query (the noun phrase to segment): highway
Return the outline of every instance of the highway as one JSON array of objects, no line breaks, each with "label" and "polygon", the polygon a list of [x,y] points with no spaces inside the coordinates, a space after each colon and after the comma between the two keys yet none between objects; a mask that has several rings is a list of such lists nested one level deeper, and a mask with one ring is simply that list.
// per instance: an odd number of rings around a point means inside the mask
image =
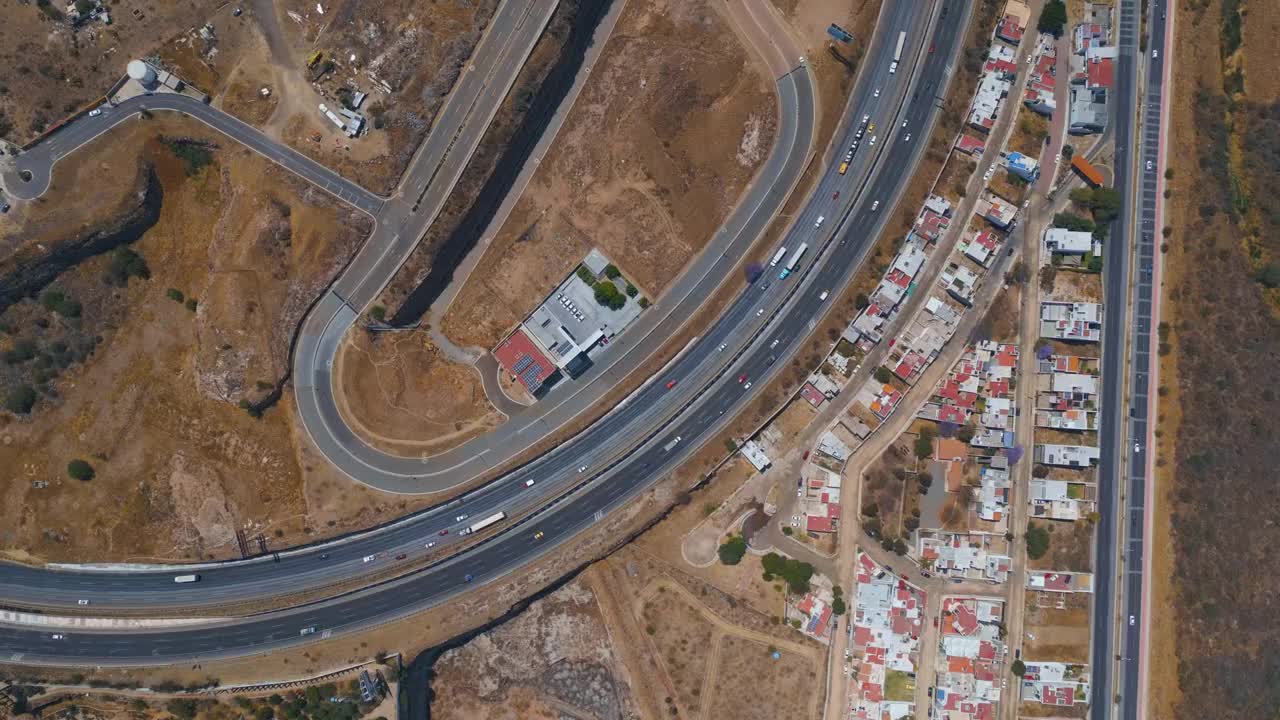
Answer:
[{"label": "highway", "polygon": [[[479,517],[501,509],[514,516],[540,507],[570,487],[594,476],[607,459],[631,448],[657,418],[668,417],[689,399],[686,392],[697,387],[684,381],[675,392],[667,392],[663,383],[652,383],[571,441],[512,473],[450,502],[378,530],[354,535],[340,542],[279,553],[279,563],[271,557],[201,566],[180,566],[183,572],[198,568],[204,576],[199,586],[177,586],[172,582],[173,568],[149,568],[132,572],[103,572],[89,569],[59,572],[18,565],[0,564],[0,600],[26,607],[75,607],[79,599],[88,599],[95,608],[180,608],[203,607],[298,592],[383,571],[401,553],[418,562],[424,554],[436,554],[458,539],[457,532],[468,523],[455,519],[462,514]],[[721,344],[731,356],[741,346],[742,326],[759,320],[748,316],[759,299],[779,303],[785,286],[779,282],[770,292],[748,291],[698,347],[715,349],[712,361],[722,358]],[[797,226],[803,232],[823,212],[834,221],[837,209],[852,202],[852,193],[836,201],[829,196],[872,168],[872,159],[885,145],[858,152],[855,166],[842,178],[832,165]],[[849,108],[870,111],[906,94],[908,71],[889,76],[887,59],[868,66],[867,78],[855,89]],[[882,23],[894,30],[879,36],[896,37],[898,28],[908,28],[927,19],[917,6],[904,6],[882,17]],[[708,351],[691,350],[668,374],[688,374],[686,369],[708,358]],[[871,56],[887,58],[893,43],[873,46]],[[706,278],[698,287],[709,294],[719,282],[720,276]],[[849,126],[839,146],[845,148],[858,128]],[[622,338],[611,346],[626,348]],[[287,585],[280,583],[281,576],[291,578]],[[873,97],[879,88],[883,98]]]},{"label": "highway", "polygon": [[[1138,0],[1122,0],[1119,6],[1119,52],[1113,110],[1116,156],[1113,185],[1123,196],[1122,210],[1106,245],[1102,377],[1098,525],[1093,616],[1091,717],[1102,720],[1115,716],[1114,696],[1119,693],[1121,717],[1134,720],[1140,716],[1144,572],[1148,465],[1147,450],[1151,433],[1153,344],[1153,272],[1159,240],[1156,222],[1161,173],[1160,142],[1167,46],[1165,0],[1152,0],[1148,21],[1149,34],[1145,59],[1139,45],[1141,9]],[[1115,613],[1117,548],[1122,559],[1121,612]],[[1120,638],[1120,679],[1112,676],[1117,663],[1112,645],[1118,626]],[[1139,91],[1144,99],[1140,126],[1137,130]],[[1139,85],[1139,70],[1145,61],[1144,84]]]},{"label": "highway", "polygon": [[[638,436],[639,448],[581,475],[563,457],[570,444],[519,471],[543,468],[554,478],[546,483],[578,487],[517,525],[454,558],[408,576],[325,602],[260,615],[223,625],[153,632],[67,631],[64,639],[54,639],[48,630],[0,627],[0,652],[25,663],[149,664],[261,652],[324,637],[333,632],[350,632],[411,614],[465,591],[469,585],[491,581],[553,549],[641,492],[724,425],[754,393],[737,378],[746,374],[758,392],[770,374],[778,371],[829,306],[818,299],[823,291],[837,292],[855,272],[902,189],[923,148],[904,139],[907,133],[925,133],[936,117],[935,93],[943,92],[965,27],[941,22],[930,41],[937,53],[925,53],[922,32],[912,36],[912,66],[917,55],[922,65],[917,73],[904,66],[894,78],[885,78],[887,64],[874,50],[855,97],[884,80],[883,95],[871,103],[872,114],[880,116],[878,153],[869,153],[878,170],[842,178],[830,170],[784,242],[789,245],[806,237],[812,246],[798,273],[785,281],[766,275],[742,292],[713,328],[662,375],[678,379],[683,392],[668,392],[663,383],[651,383],[595,426],[607,427],[634,407],[642,427],[659,429]],[[526,477],[515,474],[459,500],[481,518],[480,498],[499,492],[522,494]],[[291,586],[299,579],[282,565],[292,558],[284,557],[280,563],[235,563],[240,567],[264,566],[276,585],[287,577]],[[905,9],[902,27],[922,27],[928,18],[922,4],[898,4]],[[183,589],[208,596],[219,584],[210,569],[201,582]],[[437,525],[455,526],[453,509],[440,508],[424,516]],[[747,349],[735,353],[727,344],[747,340]],[[319,549],[295,553],[315,563]],[[168,577],[159,579],[170,593],[176,587]],[[148,572],[127,581],[146,584]],[[826,194],[834,187],[844,188],[839,198]],[[418,530],[417,542],[436,537]],[[300,635],[303,628],[317,627],[315,635]],[[827,218],[821,228],[814,228],[818,214]],[[325,566],[340,560],[330,551]],[[392,529],[420,522],[416,517]],[[380,539],[387,531],[367,534]]]}]

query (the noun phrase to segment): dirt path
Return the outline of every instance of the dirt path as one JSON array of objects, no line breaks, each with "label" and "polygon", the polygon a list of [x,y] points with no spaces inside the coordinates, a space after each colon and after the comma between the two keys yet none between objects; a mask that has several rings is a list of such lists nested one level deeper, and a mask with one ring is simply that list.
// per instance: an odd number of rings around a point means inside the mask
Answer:
[{"label": "dirt path", "polygon": [[[662,697],[676,697],[676,693],[665,673],[657,672],[657,664],[654,656],[645,654],[641,649],[647,646],[633,615],[628,617],[628,604],[617,595],[621,589],[630,585],[612,559],[590,566],[584,576],[595,595],[607,631],[628,675],[628,680],[641,715],[648,720],[664,719]],[[655,677],[662,682],[661,687],[655,686]]]}]

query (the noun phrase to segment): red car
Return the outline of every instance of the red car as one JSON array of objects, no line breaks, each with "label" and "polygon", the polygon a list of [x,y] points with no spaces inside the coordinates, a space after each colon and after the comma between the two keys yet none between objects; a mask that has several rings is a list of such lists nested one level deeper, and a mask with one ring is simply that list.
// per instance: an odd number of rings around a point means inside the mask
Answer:
[{"label": "red car", "polygon": [[443,536],[447,535],[449,531],[448,529],[444,529],[440,531],[439,531],[438,535]]},{"label": "red car", "polygon": [[671,380],[666,383],[666,389],[670,389],[674,388],[677,384],[677,380]]},{"label": "red car", "polygon": [[834,191],[832,198],[833,200],[838,199],[840,195],[840,191],[836,191],[835,193]]},{"label": "red car", "polygon": [[929,54],[933,54],[935,50],[935,46],[931,43],[929,50]]},{"label": "red car", "polygon": [[738,379],[739,384],[745,383],[748,377],[747,374],[742,374]]}]

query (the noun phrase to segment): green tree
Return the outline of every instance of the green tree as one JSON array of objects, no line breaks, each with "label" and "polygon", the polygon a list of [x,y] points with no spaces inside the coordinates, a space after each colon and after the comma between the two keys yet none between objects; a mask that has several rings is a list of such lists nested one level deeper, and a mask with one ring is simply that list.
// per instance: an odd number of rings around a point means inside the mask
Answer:
[{"label": "green tree", "polygon": [[13,387],[7,392],[4,405],[5,409],[13,413],[23,415],[30,413],[35,403],[37,397],[34,388],[26,384],[22,384]]},{"label": "green tree", "polygon": [[1033,523],[1029,525],[1025,536],[1027,555],[1032,559],[1038,559],[1042,557],[1047,553],[1050,542],[1050,535],[1044,527]]},{"label": "green tree", "polygon": [[836,596],[832,602],[832,611],[834,615],[841,616],[845,614],[847,610],[846,602],[842,597]]},{"label": "green tree", "polygon": [[775,577],[780,577],[785,580],[790,591],[795,594],[802,594],[808,592],[810,580],[815,571],[812,565],[791,558],[787,558],[776,553],[768,553],[762,559],[762,564],[767,581]]},{"label": "green tree", "polygon": [[382,322],[385,320],[386,312],[386,307],[379,305],[375,305],[370,310],[370,315],[376,322]]},{"label": "green tree", "polygon": [[181,304],[184,301],[185,297],[184,293],[180,290],[175,288],[169,288],[166,292],[166,296],[170,299]]},{"label": "green tree", "polygon": [[740,563],[747,550],[747,544],[743,537],[739,535],[735,535],[719,546],[718,553],[719,559],[723,564],[732,566]]},{"label": "green tree", "polygon": [[126,286],[131,278],[149,279],[151,274],[145,258],[130,248],[120,247],[113,252],[103,279],[110,285],[121,287]]},{"label": "green tree", "polygon": [[624,306],[626,301],[625,297],[612,282],[606,280],[596,283],[594,287],[594,294],[596,302],[601,305],[617,311]]},{"label": "green tree", "polygon": [[576,271],[576,275],[585,283],[589,285],[594,285],[596,281],[595,275],[584,265],[579,265]]},{"label": "green tree", "polygon": [[197,299],[193,297],[188,297],[185,302],[184,305],[187,310],[194,313],[197,309],[198,305]]},{"label": "green tree", "polygon": [[931,425],[925,425],[921,429],[914,443],[914,450],[917,457],[922,460],[929,457],[933,452],[933,441],[936,436],[936,429]]},{"label": "green tree", "polygon": [[81,459],[72,459],[67,466],[67,475],[73,479],[86,482],[94,478],[95,472],[91,465],[86,461]]},{"label": "green tree", "polygon": [[1089,219],[1073,213],[1067,212],[1062,212],[1054,215],[1052,225],[1055,227],[1062,228],[1073,231],[1088,232],[1092,232],[1095,228],[1094,222]]},{"label": "green tree", "polygon": [[609,279],[615,279],[621,276],[620,270],[614,264],[608,264],[604,270],[605,277]]},{"label": "green tree", "polygon": [[632,284],[628,282],[626,286],[625,291],[627,296],[633,298],[638,295],[638,289]]},{"label": "green tree", "polygon": [[882,384],[888,384],[891,380],[893,376],[890,370],[882,365],[876,368],[874,375],[875,379]]},{"label": "green tree", "polygon": [[1010,668],[1013,675],[1017,677],[1021,677],[1025,674],[1026,670],[1024,662],[1017,658],[1011,665]]},{"label": "green tree", "polygon": [[1067,21],[1067,9],[1064,0],[1048,0],[1042,10],[1037,28],[1040,32],[1050,34],[1056,38],[1061,36],[1064,31]]}]

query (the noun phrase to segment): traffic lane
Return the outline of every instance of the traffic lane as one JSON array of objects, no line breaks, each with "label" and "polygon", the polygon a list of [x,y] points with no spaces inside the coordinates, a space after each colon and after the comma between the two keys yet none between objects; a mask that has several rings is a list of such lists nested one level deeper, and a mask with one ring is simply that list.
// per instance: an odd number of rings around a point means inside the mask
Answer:
[{"label": "traffic lane", "polygon": [[[372,448],[351,445],[345,438],[341,445],[355,448],[358,459],[365,465],[387,471],[394,475],[402,475],[406,472],[403,464],[392,460],[384,460],[380,452]],[[430,489],[444,489],[435,487],[431,488],[422,488],[422,480],[416,479],[427,477],[428,473],[420,472],[424,468],[414,467],[410,471],[420,471],[414,475],[415,480],[410,484],[399,480],[389,479],[396,484],[395,490],[405,492],[420,492]],[[456,465],[450,464],[445,458],[445,467],[450,469],[449,475],[457,476]],[[911,19],[909,13],[903,9],[896,10],[903,18],[902,22],[907,22]],[[458,448],[452,452],[475,451],[471,447]],[[812,220],[819,210],[810,210],[807,219]],[[887,73],[886,65],[880,69],[881,76]],[[519,418],[513,418],[508,424],[519,422]],[[353,468],[358,466],[341,463],[346,467]],[[486,469],[493,462],[486,462],[483,467]],[[361,477],[367,482],[371,482],[373,478]],[[452,484],[456,484],[462,480],[454,479]],[[872,92],[864,87],[864,92]],[[334,417],[331,411],[329,416]],[[330,405],[326,400],[325,405]],[[384,484],[388,479],[383,479]]]},{"label": "traffic lane", "polygon": [[[339,552],[344,555],[351,556],[368,553],[384,552],[388,550],[386,543],[373,547],[361,547],[362,543],[348,548],[341,548]],[[271,575],[279,574],[292,576],[297,573],[286,572],[292,569],[288,566],[278,567],[267,564],[256,566],[258,576],[264,573]],[[172,573],[161,573],[149,579],[150,583],[164,588],[166,583],[172,586]],[[421,528],[415,528],[412,532],[418,537],[404,538],[387,537],[390,542],[406,542],[411,543],[423,537]],[[740,308],[738,312],[728,316],[724,331],[728,335],[737,318],[732,315],[742,316],[746,314],[745,308]],[[84,578],[86,582],[100,581],[103,576],[99,574],[90,574]],[[212,581],[219,574],[219,568],[206,571],[208,579]],[[137,584],[142,579],[135,576],[123,580],[130,585]],[[617,415],[614,424],[620,424],[630,419],[622,415]],[[607,433],[613,433],[616,428],[607,426],[600,428]],[[436,532],[436,527],[427,527],[426,532],[432,533]],[[649,388],[651,393],[657,393],[658,389],[656,386]],[[750,305],[750,292],[743,293]],[[481,512],[493,509],[492,505],[481,509]],[[243,578],[246,582],[255,578],[251,576]],[[649,398],[641,398],[640,406]],[[326,570],[323,576],[328,577],[330,572]],[[286,559],[285,563],[293,563],[292,559]],[[328,385],[322,382],[321,386]],[[340,559],[335,557],[335,562]]]},{"label": "traffic lane", "polygon": [[[169,573],[165,573],[162,577],[154,579],[162,582],[170,582],[171,578]],[[269,572],[273,571],[278,569],[269,565],[264,566],[259,566],[260,568],[264,568]],[[349,552],[358,552],[362,550],[354,549]],[[90,578],[93,579],[100,579],[100,575],[98,578]],[[281,570],[284,568],[278,568]]]},{"label": "traffic lane", "polygon": [[[241,643],[241,648],[249,644],[253,647],[259,648],[281,644],[296,644],[299,639],[278,634],[284,632],[284,624],[296,629],[299,624],[311,619],[305,612],[318,612],[338,606],[338,619],[348,615],[341,610],[343,606],[356,600],[347,600],[327,604],[321,609],[309,609],[301,614],[289,614],[286,620],[261,620],[254,626],[238,626],[236,637],[249,638],[262,638],[261,641]],[[580,510],[578,518],[586,518],[586,512],[590,511],[594,519],[594,511],[601,509],[599,499],[606,492],[608,496],[603,505],[616,501],[620,494],[617,484],[599,484],[590,489],[588,501],[573,504],[572,510]],[[499,557],[493,555],[493,548],[498,547],[505,541],[510,542],[518,533],[508,533],[498,537],[496,542],[485,544],[476,549],[480,556],[476,557],[475,568],[481,571],[490,568],[489,558],[484,555],[496,557],[507,562],[520,553],[509,550],[502,552]],[[183,634],[189,635],[182,640],[183,653],[201,652],[201,647],[205,646],[205,652],[218,652],[225,647],[220,644],[207,642],[209,630],[183,630]],[[423,583],[425,578],[431,583],[430,587],[438,589],[443,584],[436,584],[444,572],[457,575],[458,565],[450,562],[432,573],[418,575],[407,582],[397,583],[396,588],[407,588],[416,583]],[[102,634],[94,634],[98,636],[95,642],[87,643],[90,648],[84,648],[81,643],[50,649],[47,643],[32,643],[32,647],[42,644],[46,649],[59,655],[68,655],[62,648],[73,647],[73,653],[82,657],[92,656],[92,647],[100,646],[101,642],[110,642],[110,638],[102,641]],[[376,609],[386,606],[382,599],[392,596],[393,592],[383,592],[377,600],[363,603],[364,609]],[[571,519],[571,512],[557,512],[558,518],[549,519],[558,526]],[[155,642],[149,645],[155,652],[147,653],[145,662],[154,662],[157,654],[164,655],[164,647],[156,651]],[[22,630],[0,629],[5,635],[2,642],[13,642],[9,635],[14,633],[23,634]],[[128,655],[128,647],[113,653],[113,658],[116,662]],[[325,621],[326,615],[315,615],[317,621]],[[191,636],[205,634],[201,639]],[[428,592],[423,592],[422,597],[430,596]],[[582,520],[582,523],[589,524],[591,520]],[[869,219],[865,213],[861,219]],[[134,635],[125,635],[125,638],[130,638]],[[526,537],[521,533],[521,540]],[[466,584],[466,578],[461,581]],[[601,489],[607,487],[607,491]],[[458,579],[454,578],[454,584]]]}]

